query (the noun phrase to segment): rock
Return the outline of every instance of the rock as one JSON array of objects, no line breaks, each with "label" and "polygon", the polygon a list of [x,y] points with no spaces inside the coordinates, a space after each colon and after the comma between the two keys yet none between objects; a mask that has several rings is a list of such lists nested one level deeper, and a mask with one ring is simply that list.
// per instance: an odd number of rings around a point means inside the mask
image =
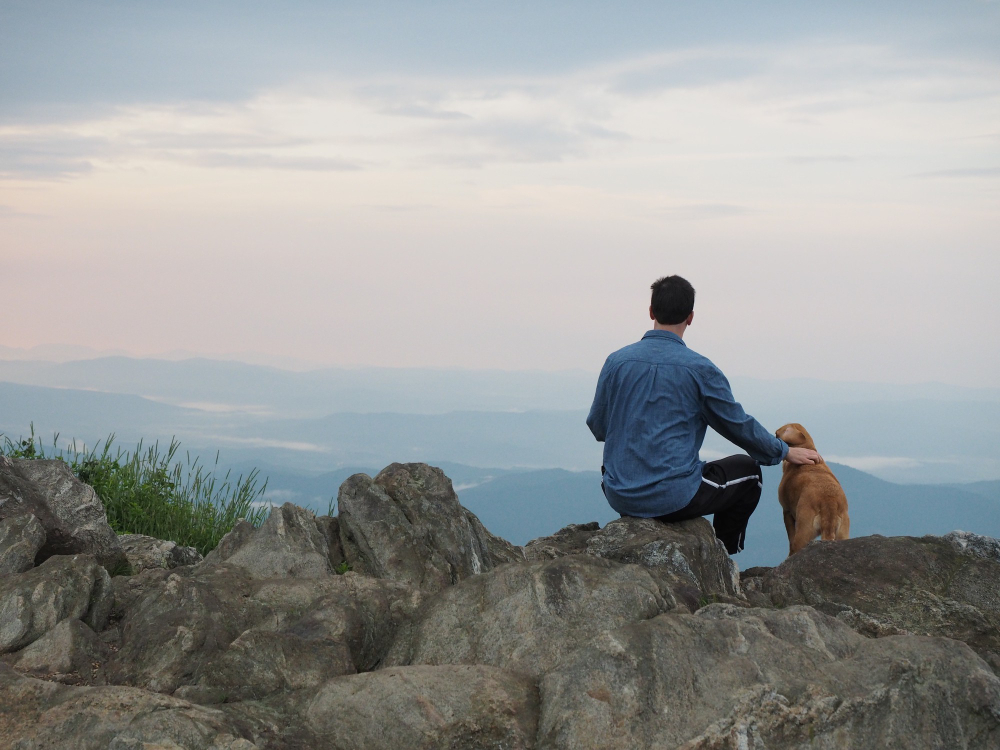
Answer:
[{"label": "rock", "polygon": [[945,535],[943,539],[949,543],[961,553],[989,561],[1000,562],[1000,540],[969,532],[958,530]]},{"label": "rock", "polygon": [[518,548],[490,534],[472,513],[461,506],[450,481],[440,469],[415,463],[389,465],[373,479],[358,473],[342,483],[338,498],[340,532],[346,558],[355,571],[376,577],[401,581],[431,593],[504,563],[523,559]]},{"label": "rock", "polygon": [[124,551],[133,574],[152,568],[172,569],[177,567],[196,564],[202,561],[202,556],[195,548],[182,546],[172,541],[160,540],[150,536],[135,534],[125,534],[119,536]]},{"label": "rock", "polygon": [[384,662],[387,666],[413,664],[487,664],[538,677],[595,634],[632,622],[651,618],[674,604],[665,600],[647,570],[582,554],[543,561],[504,566],[444,590],[428,603],[412,624],[405,625]]},{"label": "rock", "polygon": [[19,750],[42,750],[46,748],[73,748],[77,750],[220,750],[255,750],[255,744],[243,736],[248,730],[219,711],[200,707],[184,701],[128,687],[70,687],[51,682],[23,677],[0,664],[0,742],[4,747]]},{"label": "rock", "polygon": [[91,681],[109,655],[108,649],[89,626],[76,619],[65,619],[40,638],[12,656],[11,662],[16,669],[43,675],[53,675],[65,677],[75,673],[84,681]]},{"label": "rock", "polygon": [[707,603],[716,602],[739,603],[742,599],[738,570],[708,522],[702,518],[667,524],[653,520],[626,517],[610,522],[602,530],[597,523],[569,526],[553,535],[531,541],[524,547],[527,559],[549,559],[568,554],[585,554],[645,567],[659,584],[665,596],[672,596],[693,611]]},{"label": "rock", "polygon": [[98,563],[110,571],[116,571],[128,564],[117,536],[108,524],[104,506],[92,488],[77,479],[62,460],[34,460],[0,457],[0,519],[29,513],[36,516],[46,532],[46,541],[39,553],[39,561],[54,555],[88,554],[94,556]]},{"label": "rock", "polygon": [[[326,660],[319,673],[322,677],[372,668],[386,653],[398,627],[420,604],[420,596],[401,584],[348,574],[314,579],[288,578],[263,581],[252,579],[243,568],[224,565],[178,569],[158,581],[152,578],[128,605],[120,627],[120,647],[107,672],[114,683],[135,685],[168,694],[185,685],[219,689],[224,695],[257,696],[296,683],[289,670],[301,666],[309,649]],[[259,656],[246,645],[267,643],[268,654]],[[267,633],[288,635],[269,639]]]},{"label": "rock", "polygon": [[0,653],[18,650],[37,640],[64,619],[81,619],[96,631],[104,628],[112,605],[112,592],[110,579],[107,573],[90,555],[51,557],[32,570],[0,580]]},{"label": "rock", "polygon": [[239,522],[207,556],[203,564],[207,567],[225,562],[231,567],[241,567],[251,578],[262,579],[293,577],[310,578],[335,575],[331,565],[329,547],[325,536],[320,532],[313,514],[306,509],[287,503],[278,508],[273,508],[267,520],[258,530],[245,521]]},{"label": "rock", "polygon": [[0,520],[0,577],[25,572],[33,567],[36,556],[45,543],[46,535],[43,527],[34,515],[26,514]]},{"label": "rock", "polygon": [[340,569],[346,561],[339,530],[339,518],[328,516],[318,516],[315,520],[318,529],[325,539],[328,547],[330,567],[336,572],[340,572]]},{"label": "rock", "polygon": [[504,671],[484,666],[417,666],[390,669],[338,678],[327,682],[318,691],[306,691],[285,701],[284,712],[301,718],[301,727],[296,721],[281,747],[354,748],[360,750],[453,748],[457,750],[495,749],[522,750],[534,747],[538,718],[538,694],[532,681]]},{"label": "rock", "polygon": [[214,691],[212,702],[262,698],[281,691],[316,688],[332,678],[356,673],[354,660],[347,642],[342,639],[304,637],[291,632],[272,632],[260,630],[248,630],[231,643],[228,648],[206,666],[198,689]]},{"label": "rock", "polygon": [[667,614],[599,635],[540,681],[542,703],[538,748],[579,750],[681,747],[687,750],[789,750],[807,747],[855,750],[892,747],[993,748],[1000,745],[1000,681],[968,647],[956,641],[903,636],[866,640],[841,623],[810,608],[797,606],[778,611],[712,604],[695,614]]},{"label": "rock", "polygon": [[868,634],[903,632],[948,637],[967,642],[1000,674],[1000,559],[991,557],[991,540],[985,537],[952,534],[945,537],[862,537],[836,542],[815,542],[764,575],[756,587],[775,606],[807,604],[834,616],[842,616],[848,622],[861,622],[860,632]]}]

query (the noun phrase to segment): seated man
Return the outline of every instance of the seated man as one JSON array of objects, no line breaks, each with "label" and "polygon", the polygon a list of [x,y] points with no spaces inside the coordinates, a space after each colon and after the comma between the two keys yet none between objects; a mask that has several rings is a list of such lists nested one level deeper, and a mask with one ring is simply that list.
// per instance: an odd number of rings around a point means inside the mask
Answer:
[{"label": "seated man", "polygon": [[[640,340],[609,355],[602,369],[587,423],[597,440],[604,442],[603,490],[612,508],[624,516],[651,517],[668,523],[713,514],[715,533],[731,555],[743,550],[748,520],[759,502],[762,486],[760,464],[775,465],[786,459],[794,464],[815,464],[820,456],[815,451],[786,445],[745,412],[734,399],[727,379],[711,361],[687,348],[682,337],[692,322],[695,291],[689,282],[678,276],[668,276],[654,282],[649,313],[655,325]],[[708,426],[749,453],[705,463],[698,456]]]}]

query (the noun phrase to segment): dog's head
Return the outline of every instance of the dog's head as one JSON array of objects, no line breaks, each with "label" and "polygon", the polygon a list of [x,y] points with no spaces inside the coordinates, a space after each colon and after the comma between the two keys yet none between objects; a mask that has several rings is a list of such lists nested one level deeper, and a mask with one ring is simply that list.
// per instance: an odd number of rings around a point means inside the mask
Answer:
[{"label": "dog's head", "polygon": [[800,423],[789,423],[776,430],[775,435],[791,447],[805,447],[815,449],[815,445],[813,440],[806,429]]}]

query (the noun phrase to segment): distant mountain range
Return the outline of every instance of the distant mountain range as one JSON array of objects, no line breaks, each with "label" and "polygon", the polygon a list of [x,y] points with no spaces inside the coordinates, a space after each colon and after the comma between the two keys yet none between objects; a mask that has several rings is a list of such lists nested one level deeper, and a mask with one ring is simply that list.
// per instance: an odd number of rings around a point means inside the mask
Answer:
[{"label": "distant mountain range", "polygon": [[[483,467],[589,469],[600,466],[601,448],[584,425],[595,376],[585,373],[516,373],[449,370],[332,370],[298,373],[232,362],[139,360],[108,358],[68,363],[0,362],[0,431],[15,436],[27,432],[30,422],[47,441],[54,432],[91,444],[113,432],[125,444],[177,436],[191,451],[215,453],[219,449],[229,462],[254,461],[315,473],[350,465],[384,465],[395,460],[447,461]],[[989,480],[1000,477],[1000,390],[928,385],[916,386],[737,380],[733,389],[749,411],[771,428],[792,420],[807,425],[828,459],[864,470],[889,481],[946,483]],[[710,431],[704,447],[707,458],[732,453],[735,448]]]},{"label": "distant mountain range", "polygon": [[[572,472],[559,469],[520,471],[478,468],[446,463],[440,467],[452,478],[460,499],[493,532],[517,544],[552,533],[568,524],[599,521],[602,525],[618,517],[601,494],[599,471]],[[891,483],[843,465],[831,464],[849,499],[853,536],[940,534],[960,529],[1000,538],[1000,480],[969,485],[903,485]],[[777,497],[780,467],[764,467],[765,487],[760,504],[750,523],[745,551],[735,558],[743,569],[756,565],[776,565],[787,556],[788,546]],[[351,474],[361,472],[373,475],[381,468],[352,467],[310,477],[284,472],[262,472],[269,476],[268,499],[276,504],[290,501],[326,514],[342,482]]]},{"label": "distant mountain range", "polygon": [[[360,469],[372,474],[393,461],[422,461],[442,466],[452,478],[462,500],[494,531],[520,544],[574,522],[608,521],[614,516],[598,489],[601,448],[584,425],[597,374],[413,369],[333,369],[296,372],[249,364],[198,359],[176,361],[108,357],[60,363],[0,360],[0,431],[14,438],[26,434],[31,422],[46,444],[59,431],[61,447],[72,438],[91,446],[114,432],[123,448],[178,436],[184,448],[211,464],[218,450],[221,467],[245,472],[256,465],[270,478],[268,500],[290,500],[325,513],[342,480]],[[940,534],[957,528],[1000,535],[1000,389],[970,389],[936,384],[900,385],[735,379],[733,389],[748,411],[770,427],[797,420],[808,426],[849,493],[854,534]],[[742,566],[776,563],[785,555],[786,542],[776,498],[777,469],[766,469],[767,484],[761,508],[750,526],[747,551],[738,558]],[[702,454],[708,459],[738,450],[710,431]]]}]

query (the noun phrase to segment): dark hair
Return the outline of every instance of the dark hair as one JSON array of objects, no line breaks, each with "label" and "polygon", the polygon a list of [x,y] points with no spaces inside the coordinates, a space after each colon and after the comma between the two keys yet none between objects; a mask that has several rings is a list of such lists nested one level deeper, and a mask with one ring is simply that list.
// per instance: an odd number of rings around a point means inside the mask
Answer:
[{"label": "dark hair", "polygon": [[651,285],[652,294],[651,299],[652,312],[657,322],[663,325],[674,325],[683,322],[693,311],[695,296],[695,290],[689,282],[680,276],[674,275],[660,278]]}]

